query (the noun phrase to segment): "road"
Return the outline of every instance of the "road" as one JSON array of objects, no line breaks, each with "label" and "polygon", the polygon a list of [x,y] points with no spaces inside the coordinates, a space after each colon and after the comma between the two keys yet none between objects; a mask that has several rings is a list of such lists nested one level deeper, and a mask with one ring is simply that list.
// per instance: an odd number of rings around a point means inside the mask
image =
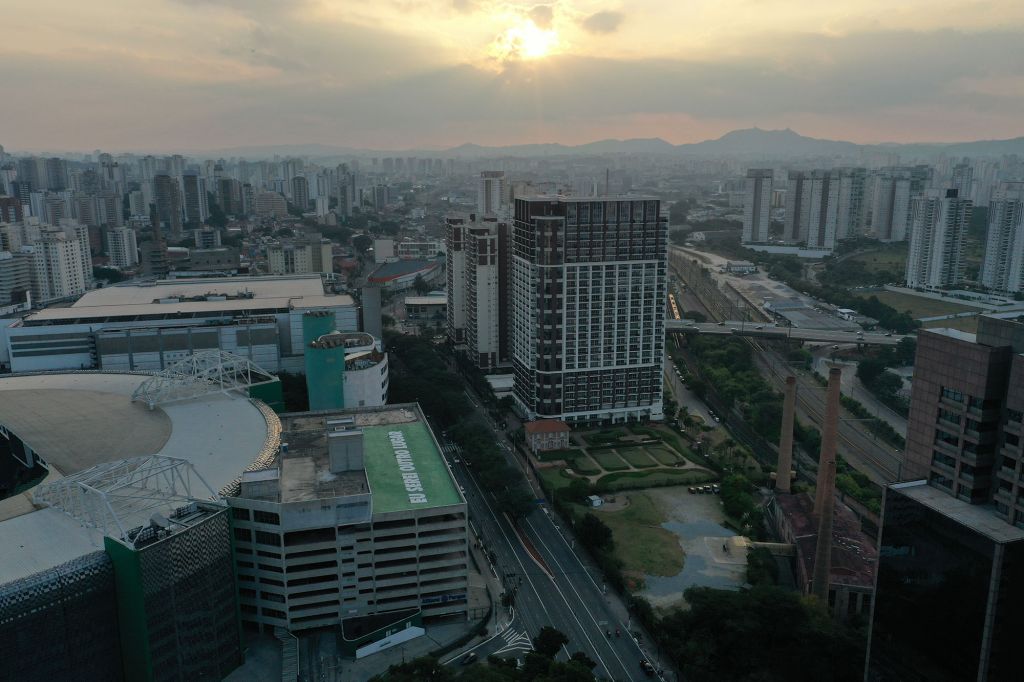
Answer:
[{"label": "road", "polygon": [[726,321],[719,323],[696,323],[684,320],[666,320],[666,331],[689,334],[705,334],[729,336],[742,336],[760,338],[767,340],[782,340],[789,339],[801,341],[836,343],[855,343],[863,345],[879,345],[894,346],[905,337],[901,335],[869,332],[864,332],[859,335],[848,331],[782,327],[766,323],[754,323],[747,321]]},{"label": "road", "polygon": [[[479,486],[457,445],[446,442],[443,446],[457,481],[465,489],[471,519],[492,559],[495,570],[508,589],[516,589],[511,621],[490,639],[475,647],[461,651],[445,661],[458,665],[471,651],[480,660],[491,654],[520,658],[531,648],[529,642],[544,625],[552,625],[570,639],[559,658],[568,658],[570,652],[581,651],[598,664],[594,672],[600,678],[619,681],[648,679],[640,669],[640,659],[651,660],[639,643],[629,636],[631,623],[617,596],[604,592],[600,571],[582,561],[576,553],[572,533],[541,504],[520,522],[520,530],[544,562],[542,567],[520,542],[510,521],[496,506],[494,497]],[[495,428],[495,437],[511,463],[522,469],[503,432]],[[613,635],[617,628],[621,633],[620,638]]]},{"label": "road", "polygon": [[708,424],[713,424],[713,419],[705,403],[688,388],[682,382],[675,370],[675,365],[666,353],[665,358],[665,380],[680,407],[685,407],[690,415],[698,416]]},{"label": "road", "polygon": [[856,376],[857,365],[856,361],[832,360],[826,357],[832,352],[826,349],[819,349],[812,352],[815,370],[823,376],[827,376],[830,365],[840,366],[843,370],[841,381],[841,393],[859,401],[870,413],[891,425],[895,431],[905,438],[907,431],[907,420],[875,397]]}]

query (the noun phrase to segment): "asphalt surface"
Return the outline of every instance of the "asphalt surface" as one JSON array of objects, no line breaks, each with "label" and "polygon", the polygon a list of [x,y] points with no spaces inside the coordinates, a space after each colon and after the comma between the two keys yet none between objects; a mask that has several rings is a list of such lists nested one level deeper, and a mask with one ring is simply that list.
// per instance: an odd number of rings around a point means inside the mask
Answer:
[{"label": "asphalt surface", "polygon": [[[499,617],[500,629],[489,640],[451,655],[444,662],[459,666],[471,652],[476,654],[476,660],[484,660],[491,654],[518,659],[532,648],[530,641],[544,625],[553,626],[568,637],[569,643],[558,656],[565,661],[572,652],[581,651],[597,664],[594,673],[600,679],[621,681],[649,679],[640,668],[640,661],[644,659],[658,665],[645,651],[644,638],[637,642],[630,634],[631,621],[617,597],[604,591],[600,571],[584,563],[576,553],[572,534],[542,503],[519,523],[520,531],[538,554],[543,566],[525,548],[507,516],[497,507],[494,497],[479,486],[457,445],[446,442],[443,447],[457,481],[465,490],[471,521],[492,561],[493,568],[508,590],[515,590],[511,619]],[[524,465],[513,452],[503,432],[495,428],[495,436],[509,460],[521,469]]]}]

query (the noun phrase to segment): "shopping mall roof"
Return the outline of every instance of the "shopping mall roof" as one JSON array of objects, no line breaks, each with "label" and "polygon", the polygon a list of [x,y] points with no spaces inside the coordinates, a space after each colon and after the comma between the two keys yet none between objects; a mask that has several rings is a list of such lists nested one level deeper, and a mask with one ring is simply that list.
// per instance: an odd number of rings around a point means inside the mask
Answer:
[{"label": "shopping mall roof", "polygon": [[69,307],[48,308],[33,313],[24,319],[25,326],[82,319],[134,317],[140,315],[207,314],[219,311],[244,311],[283,310],[307,307],[328,307],[353,305],[353,299],[346,295],[329,295],[325,293],[320,276],[316,274],[266,277],[243,277],[156,281],[113,286],[89,291]]}]

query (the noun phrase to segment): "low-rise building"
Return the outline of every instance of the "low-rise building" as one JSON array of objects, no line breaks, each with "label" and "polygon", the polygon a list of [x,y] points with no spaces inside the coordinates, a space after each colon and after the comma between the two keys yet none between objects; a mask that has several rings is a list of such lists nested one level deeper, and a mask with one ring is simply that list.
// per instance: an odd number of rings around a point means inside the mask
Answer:
[{"label": "low-rise building", "polygon": [[570,427],[564,422],[559,420],[541,420],[524,423],[527,445],[532,452],[562,449],[568,448],[569,442]]}]

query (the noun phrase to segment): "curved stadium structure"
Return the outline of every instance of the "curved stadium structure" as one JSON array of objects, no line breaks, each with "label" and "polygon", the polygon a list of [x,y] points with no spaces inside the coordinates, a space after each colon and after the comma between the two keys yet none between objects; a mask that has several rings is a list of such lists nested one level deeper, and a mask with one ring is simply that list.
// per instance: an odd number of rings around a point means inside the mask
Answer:
[{"label": "curved stadium structure", "polygon": [[236,355],[215,351],[189,356],[187,371],[173,367],[159,374],[79,372],[8,376],[0,380],[0,454],[6,463],[46,471],[43,480],[0,501],[0,531],[5,547],[0,556],[0,660],[0,680],[220,679],[242,661],[232,567],[229,512],[220,495],[235,494],[242,471],[265,467],[278,450],[280,424],[272,408],[250,396],[263,395],[271,403],[281,392],[276,379]]}]

